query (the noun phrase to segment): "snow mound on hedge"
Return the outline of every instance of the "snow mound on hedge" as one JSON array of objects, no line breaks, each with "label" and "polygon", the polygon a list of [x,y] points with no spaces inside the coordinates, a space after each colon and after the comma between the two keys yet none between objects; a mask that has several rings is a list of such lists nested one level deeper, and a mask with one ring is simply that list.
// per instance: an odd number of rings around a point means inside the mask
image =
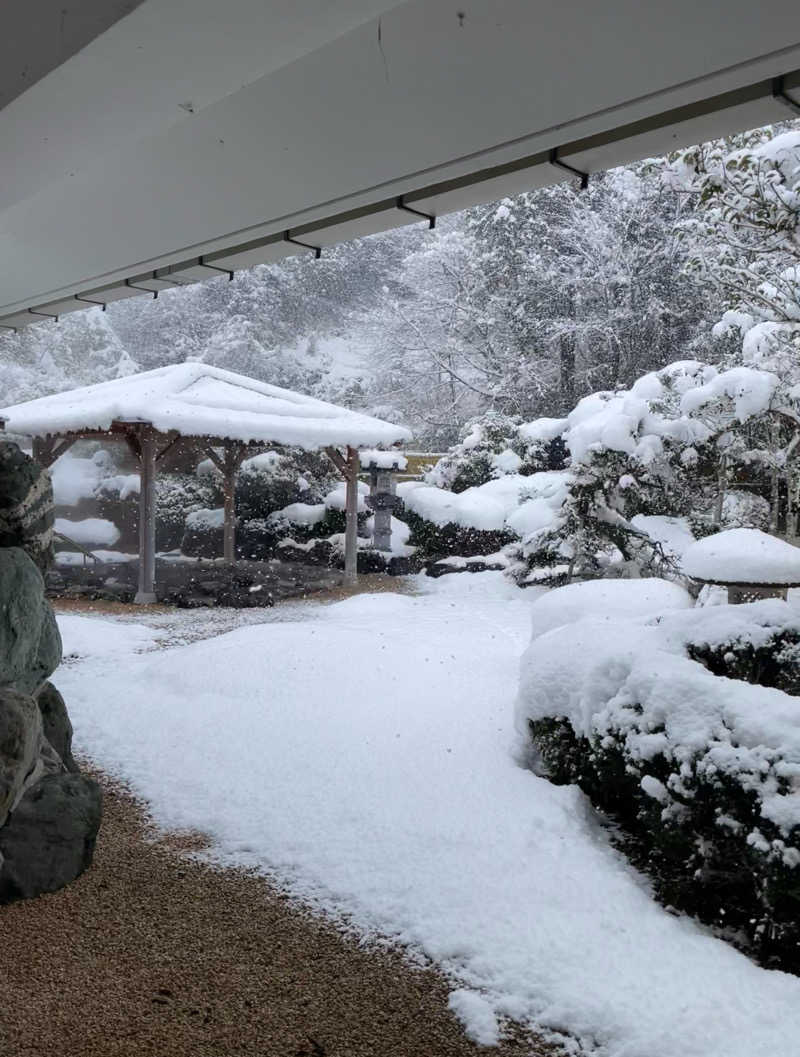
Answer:
[{"label": "snow mound on hedge", "polygon": [[111,547],[120,539],[120,533],[113,522],[99,518],[88,518],[76,521],[72,521],[64,518],[55,518],[54,531],[59,533],[80,544],[87,545],[103,545]]},{"label": "snow mound on hedge", "polygon": [[108,452],[100,451],[89,457],[78,456],[71,449],[56,460],[50,471],[52,481],[54,504],[59,505],[72,506],[78,504],[82,499],[91,498],[98,486],[111,472],[111,460]]},{"label": "snow mound on hedge", "polygon": [[193,512],[188,515],[185,522],[187,529],[197,531],[216,530],[224,527],[224,507],[210,509],[200,509]]},{"label": "snow mound on hedge", "polygon": [[571,475],[563,471],[542,471],[529,475],[509,474],[457,493],[433,486],[413,482],[398,485],[398,493],[410,511],[440,527],[449,524],[482,531],[509,531],[519,536],[555,524],[568,491]]},{"label": "snow mound on hedge", "polygon": [[522,660],[520,687],[516,710],[516,726],[523,753],[529,746],[529,722],[549,718],[565,718],[579,737],[598,737],[623,731],[628,753],[643,761],[662,753],[675,761],[727,774],[760,797],[762,815],[787,829],[800,824],[800,796],[782,794],[768,776],[774,767],[800,789],[800,728],[797,698],[775,689],[716,675],[686,655],[686,643],[765,642],[771,628],[800,628],[800,610],[778,599],[744,605],[715,607],[667,613],[656,618],[605,619],[592,615],[535,635]]},{"label": "snow mound on hedge", "polygon": [[[344,511],[346,508],[346,483],[343,481],[337,484],[324,498],[324,505],[327,509],[332,510]],[[362,513],[366,512],[367,508],[364,497],[369,494],[369,488],[364,482],[358,481],[358,513]]]},{"label": "snow mound on hedge", "polygon": [[623,580],[598,580],[575,583],[554,589],[536,599],[532,607],[532,635],[534,639],[555,628],[563,627],[590,616],[603,620],[610,620],[657,615],[667,610],[689,608],[693,603],[687,591],[679,585],[657,578]]},{"label": "snow mound on hedge", "polygon": [[269,524],[280,524],[285,522],[306,527],[316,525],[325,519],[327,508],[324,503],[316,504],[309,504],[298,502],[284,507],[269,514],[267,520]]}]

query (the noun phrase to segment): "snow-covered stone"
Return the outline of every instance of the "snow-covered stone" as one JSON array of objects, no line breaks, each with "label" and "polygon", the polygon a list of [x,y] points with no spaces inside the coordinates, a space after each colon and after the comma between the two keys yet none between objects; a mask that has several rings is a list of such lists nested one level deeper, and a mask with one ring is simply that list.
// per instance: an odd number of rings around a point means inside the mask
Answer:
[{"label": "snow-covered stone", "polygon": [[385,469],[401,471],[407,469],[407,459],[401,452],[372,449],[366,449],[359,452],[360,463],[361,469],[368,469],[371,465],[381,469]]}]

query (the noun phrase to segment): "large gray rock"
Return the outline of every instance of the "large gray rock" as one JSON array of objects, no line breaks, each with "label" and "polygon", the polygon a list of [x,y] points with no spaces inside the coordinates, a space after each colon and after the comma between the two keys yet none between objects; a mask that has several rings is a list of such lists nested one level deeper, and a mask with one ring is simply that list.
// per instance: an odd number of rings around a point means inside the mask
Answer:
[{"label": "large gray rock", "polygon": [[33,698],[9,688],[0,689],[0,827],[2,826],[27,782],[35,772],[41,748],[42,724],[38,707]]},{"label": "large gray rock", "polygon": [[14,444],[0,441],[0,547],[23,547],[41,569],[47,568],[52,562],[53,530],[53,501],[51,480],[49,474]]},{"label": "large gray rock", "polygon": [[52,608],[46,600],[42,570],[48,567],[52,552],[52,491],[49,476],[14,445],[0,442],[0,903],[57,889],[74,880],[91,862],[101,814],[101,792],[96,782],[78,772],[71,751],[72,728],[61,694],[46,680],[61,661],[61,641]]},{"label": "large gray rock", "polygon": [[36,698],[41,715],[44,735],[52,748],[58,755],[65,768],[72,773],[77,773],[79,769],[73,757],[71,749],[73,734],[73,729],[63,697],[52,683],[46,682]]},{"label": "large gray rock", "polygon": [[0,548],[0,686],[10,686],[27,693],[35,693],[61,661],[61,641],[52,608],[44,596],[44,583],[41,573],[27,553],[19,547]]},{"label": "large gray rock", "polygon": [[28,789],[0,832],[0,903],[56,890],[76,879],[91,863],[101,818],[102,800],[100,787],[93,779],[81,774],[48,774]]}]

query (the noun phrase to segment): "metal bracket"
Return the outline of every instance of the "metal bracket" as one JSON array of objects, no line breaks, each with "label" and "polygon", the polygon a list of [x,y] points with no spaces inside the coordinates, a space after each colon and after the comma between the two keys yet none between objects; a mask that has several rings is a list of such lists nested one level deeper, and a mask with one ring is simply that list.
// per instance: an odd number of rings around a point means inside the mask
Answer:
[{"label": "metal bracket", "polygon": [[153,290],[144,287],[138,286],[130,281],[127,278],[124,282],[124,285],[129,288],[137,290],[143,292],[152,294],[154,299],[158,299],[158,290]]},{"label": "metal bracket", "polygon": [[86,298],[79,295],[73,295],[75,300],[92,305],[100,306],[102,311],[105,312],[107,309],[107,303],[102,301],[96,301],[92,299]]},{"label": "metal bracket", "polygon": [[51,319],[58,321],[59,317],[58,314],[47,313],[28,308],[28,313],[33,315]]},{"label": "metal bracket", "polygon": [[321,247],[311,245],[291,237],[289,230],[286,230],[283,235],[284,241],[313,251],[314,253],[315,259],[320,259],[322,255],[322,251]]},{"label": "metal bracket", "polygon": [[583,190],[587,189],[589,184],[589,174],[582,172],[559,159],[558,154],[558,148],[552,148],[549,153],[549,163],[554,166],[560,168],[574,176],[578,177],[580,181],[580,189]]},{"label": "metal bracket", "polygon": [[222,268],[207,263],[201,254],[198,260],[200,266],[209,269],[219,272],[223,274],[227,274],[229,281],[232,281],[234,277],[234,271],[230,269]]},{"label": "metal bracket", "polygon": [[784,76],[773,78],[772,85],[772,96],[796,114],[800,114],[800,101],[795,100],[786,93],[784,85]]},{"label": "metal bracket", "polygon": [[429,222],[429,229],[434,229],[436,222],[436,216],[428,214],[409,206],[404,201],[404,196],[397,196],[396,203],[396,208],[400,210],[405,211]]}]

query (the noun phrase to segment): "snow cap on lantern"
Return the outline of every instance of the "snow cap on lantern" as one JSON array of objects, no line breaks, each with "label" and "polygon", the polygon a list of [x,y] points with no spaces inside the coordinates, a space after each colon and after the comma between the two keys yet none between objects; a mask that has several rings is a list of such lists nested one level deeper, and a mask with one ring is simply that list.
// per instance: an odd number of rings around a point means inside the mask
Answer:
[{"label": "snow cap on lantern", "polygon": [[755,529],[735,528],[706,537],[690,545],[684,553],[682,561],[684,572],[692,578],[701,582],[728,586],[729,602],[742,602],[764,597],[786,597],[787,588],[800,585],[800,549],[776,537]]}]

